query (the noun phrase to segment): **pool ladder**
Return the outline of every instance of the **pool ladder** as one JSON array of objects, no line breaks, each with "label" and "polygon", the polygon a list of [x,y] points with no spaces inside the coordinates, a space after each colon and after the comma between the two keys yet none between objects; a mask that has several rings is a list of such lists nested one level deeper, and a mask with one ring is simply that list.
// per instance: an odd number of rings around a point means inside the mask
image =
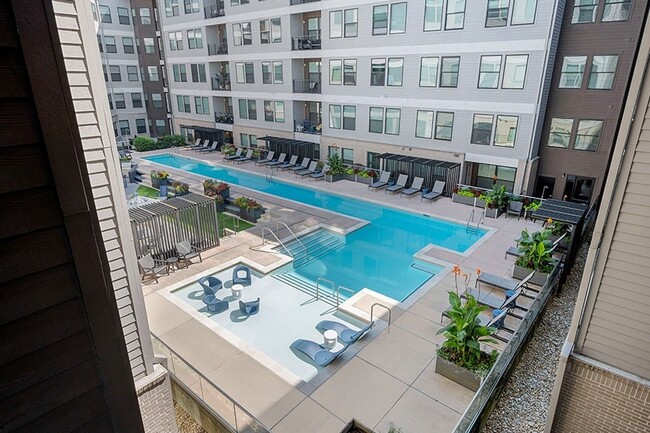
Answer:
[{"label": "pool ladder", "polygon": [[271,182],[274,176],[277,172],[277,167],[271,167],[267,166],[267,169],[265,177],[267,181],[267,182]]},{"label": "pool ladder", "polygon": [[466,232],[471,233],[477,233],[479,229],[480,224],[482,224],[484,220],[485,215],[485,211],[483,210],[478,218],[475,225],[473,225],[475,217],[475,209],[472,209],[466,225]]}]

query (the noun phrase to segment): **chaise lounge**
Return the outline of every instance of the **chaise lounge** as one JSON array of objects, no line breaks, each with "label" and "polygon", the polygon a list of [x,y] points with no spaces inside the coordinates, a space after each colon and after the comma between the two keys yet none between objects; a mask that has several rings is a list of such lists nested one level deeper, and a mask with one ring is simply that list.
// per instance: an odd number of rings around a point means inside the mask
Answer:
[{"label": "chaise lounge", "polygon": [[296,165],[292,167],[288,167],[288,170],[290,170],[294,172],[298,172],[296,171],[307,169],[310,163],[310,158],[306,157],[304,157],[301,164],[300,165]]},{"label": "chaise lounge", "polygon": [[356,331],[350,328],[344,324],[336,321],[323,320],[315,326],[317,329],[326,331],[327,330],[333,330],[337,332],[339,338],[344,344],[348,344],[356,342],[358,340],[367,332],[373,327],[374,321],[370,323],[364,328],[360,330]]},{"label": "chaise lounge", "polygon": [[434,200],[438,198],[443,194],[446,183],[441,181],[436,181],[431,191],[427,193],[422,195],[421,200],[426,199],[430,200]]},{"label": "chaise lounge", "polygon": [[275,153],[274,151],[269,151],[264,159],[261,159],[255,162],[256,165],[265,165],[270,163],[274,161],[273,160]]},{"label": "chaise lounge", "polygon": [[235,153],[235,154],[224,157],[224,160],[229,161],[231,161],[240,158],[242,153],[242,148],[240,147],[239,149],[238,147]]},{"label": "chaise lounge", "polygon": [[286,153],[281,153],[277,160],[275,161],[270,162],[265,165],[269,166],[274,167],[285,163],[286,155]]},{"label": "chaise lounge", "polygon": [[310,180],[313,179],[317,181],[323,179],[324,179],[326,173],[329,169],[329,165],[325,164],[320,171],[311,174],[309,177]]},{"label": "chaise lounge", "polygon": [[298,339],[292,345],[293,348],[301,352],[310,358],[313,362],[322,367],[325,367],[341,355],[353,343],[347,343],[339,350],[335,352],[332,352],[324,348],[320,345],[310,340]]},{"label": "chaise lounge", "polygon": [[416,177],[412,183],[410,188],[401,191],[401,195],[404,195],[409,197],[410,198],[415,194],[421,190],[423,185],[424,179],[420,177]]},{"label": "chaise lounge", "polygon": [[307,169],[301,170],[299,170],[295,172],[296,176],[304,177],[305,176],[314,174],[316,171],[317,165],[318,165],[317,161],[312,161]]},{"label": "chaise lounge", "polygon": [[408,177],[406,174],[400,174],[397,181],[395,185],[389,186],[385,189],[385,194],[386,192],[390,192],[393,194],[399,192],[405,188]]},{"label": "chaise lounge", "polygon": [[292,167],[296,166],[298,157],[297,155],[292,155],[289,161],[279,165],[278,168],[282,170],[285,170],[291,167]]},{"label": "chaise lounge", "polygon": [[391,175],[391,172],[386,171],[381,174],[381,175],[378,181],[376,181],[368,185],[368,188],[373,189],[377,191],[382,188],[387,186]]}]

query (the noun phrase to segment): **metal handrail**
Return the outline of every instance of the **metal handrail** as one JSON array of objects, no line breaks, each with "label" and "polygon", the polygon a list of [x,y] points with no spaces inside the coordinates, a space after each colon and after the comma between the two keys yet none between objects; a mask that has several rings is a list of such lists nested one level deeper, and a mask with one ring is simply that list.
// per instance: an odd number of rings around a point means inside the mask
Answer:
[{"label": "metal handrail", "polygon": [[284,244],[275,234],[271,229],[267,227],[263,227],[262,230],[262,237],[263,241],[261,246],[265,245],[266,241],[265,236],[265,231],[268,231],[285,250],[294,260],[294,256],[291,252]]},{"label": "metal handrail", "polygon": [[[527,195],[519,193],[520,194],[516,193],[512,192],[514,193],[508,193],[509,195],[534,200],[538,200],[541,202],[545,201],[546,199],[544,198]],[[458,183],[457,186],[459,188],[469,188],[482,191],[490,191],[493,189],[491,188],[487,188],[469,185]]]},{"label": "metal handrail", "polygon": [[319,276],[316,282],[316,299],[319,300],[320,298],[319,296],[320,282],[323,281],[330,284],[333,291],[335,290],[336,286],[336,284],[332,281],[321,276],[320,278]]},{"label": "metal handrail", "polygon": [[352,294],[356,293],[356,292],[344,286],[340,285],[339,285],[335,292],[336,296],[336,306],[337,310],[339,308],[340,300],[340,293],[341,289],[348,292]]},{"label": "metal handrail", "polygon": [[466,231],[469,231],[470,227],[470,224],[474,221],[475,211],[473,208],[468,219],[466,226]]},{"label": "metal handrail", "polygon": [[371,305],[371,322],[373,321],[374,317],[374,309],[377,305],[378,306],[385,308],[388,312],[388,327],[389,329],[392,321],[392,310],[387,306],[378,302],[377,302]]},{"label": "metal handrail", "polygon": [[[168,360],[172,368],[168,370],[170,374],[183,388],[187,392],[191,395],[198,401],[202,401],[206,409],[225,426],[234,432],[247,431],[252,428],[255,432],[269,433],[270,429],[265,426],[262,422],[234,400],[230,395],[208,378],[192,366],[192,364],[185,359],[177,352],[155,335],[151,333],[152,340],[157,343],[169,352]],[[213,408],[202,396],[197,394],[194,387],[190,389],[190,384],[183,383],[179,376],[176,375],[176,365],[177,360],[181,361],[183,369],[188,369],[199,377],[199,381],[204,381],[199,388],[202,395],[203,393],[203,388],[206,384],[210,386],[228,401],[232,406],[233,410],[232,414],[218,413],[217,408]],[[234,426],[229,420],[232,416],[234,421]],[[250,420],[256,425],[251,426]],[[238,417],[238,411],[242,414]]]},{"label": "metal handrail", "polygon": [[305,246],[295,234],[289,227],[287,224],[282,221],[278,221],[276,224],[276,232],[279,233],[280,225],[283,225],[289,232],[297,242],[301,245],[305,252],[306,258],[310,257],[309,256],[308,250]]},{"label": "metal handrail", "polygon": [[476,231],[478,232],[480,224],[481,224],[484,222],[485,214],[485,210],[483,210],[477,222],[476,227]]}]

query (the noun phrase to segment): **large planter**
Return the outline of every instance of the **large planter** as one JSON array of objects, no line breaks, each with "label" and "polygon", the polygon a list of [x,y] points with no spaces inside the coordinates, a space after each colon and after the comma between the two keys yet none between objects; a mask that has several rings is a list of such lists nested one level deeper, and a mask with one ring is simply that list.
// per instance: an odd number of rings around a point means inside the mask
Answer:
[{"label": "large planter", "polygon": [[372,183],[375,179],[371,177],[365,177],[357,175],[356,178],[356,182],[361,183],[368,185]]},{"label": "large planter", "polygon": [[345,179],[346,174],[340,174],[336,175],[326,175],[325,178],[326,181],[331,183],[334,182]]},{"label": "large planter", "polygon": [[372,430],[358,422],[358,421],[354,419],[348,423],[341,432],[342,433],[373,433]]},{"label": "large planter", "polygon": [[353,182],[356,181],[356,174],[347,174],[347,173],[343,175],[346,180],[353,181]]},{"label": "large planter", "polygon": [[476,198],[475,206],[481,208],[486,208],[486,204],[485,200],[482,200],[478,198]]},{"label": "large planter", "polygon": [[435,372],[459,384],[464,387],[473,391],[477,391],[481,384],[482,379],[474,373],[447,360],[438,355],[436,358]]},{"label": "large planter", "polygon": [[229,198],[230,196],[230,189],[229,187],[227,188],[219,194],[225,200]]},{"label": "large planter", "polygon": [[240,208],[240,218],[252,223],[256,223],[259,218],[260,218],[262,213],[262,209],[246,209]]},{"label": "large planter", "polygon": [[168,184],[168,180],[169,179],[165,178],[152,177],[151,179],[152,187],[156,189],[160,189],[160,186],[162,185],[166,185]]},{"label": "large planter", "polygon": [[489,208],[489,207],[485,209],[485,216],[489,218],[498,218],[502,213],[503,212],[499,209],[495,208]]},{"label": "large planter", "polygon": [[460,195],[454,193],[452,196],[452,200],[453,202],[467,205],[474,206],[476,198],[475,197],[471,197]]},{"label": "large planter", "polygon": [[225,210],[225,203],[223,202],[216,202],[216,208],[217,212],[224,212]]},{"label": "large planter", "polygon": [[[515,265],[513,269],[512,277],[518,280],[522,280],[528,276],[532,271],[531,269],[525,268]],[[533,277],[530,281],[530,283],[540,286],[544,286],[548,278],[549,273],[544,273],[537,271]]]}]

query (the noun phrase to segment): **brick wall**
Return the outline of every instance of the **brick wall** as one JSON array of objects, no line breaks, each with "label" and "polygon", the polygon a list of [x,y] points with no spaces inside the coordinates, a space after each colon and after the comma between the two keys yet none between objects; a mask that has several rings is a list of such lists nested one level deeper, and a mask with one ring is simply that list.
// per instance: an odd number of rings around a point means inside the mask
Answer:
[{"label": "brick wall", "polygon": [[586,432],[599,433],[632,432],[637,433],[650,431],[650,387],[616,374],[598,368],[571,357],[568,362],[559,399],[552,431],[556,433]]},{"label": "brick wall", "polygon": [[160,365],[156,364],[154,367],[154,372],[145,378],[136,382],[136,386],[143,423],[146,433],[178,433],[173,402],[170,376],[167,371]]}]

